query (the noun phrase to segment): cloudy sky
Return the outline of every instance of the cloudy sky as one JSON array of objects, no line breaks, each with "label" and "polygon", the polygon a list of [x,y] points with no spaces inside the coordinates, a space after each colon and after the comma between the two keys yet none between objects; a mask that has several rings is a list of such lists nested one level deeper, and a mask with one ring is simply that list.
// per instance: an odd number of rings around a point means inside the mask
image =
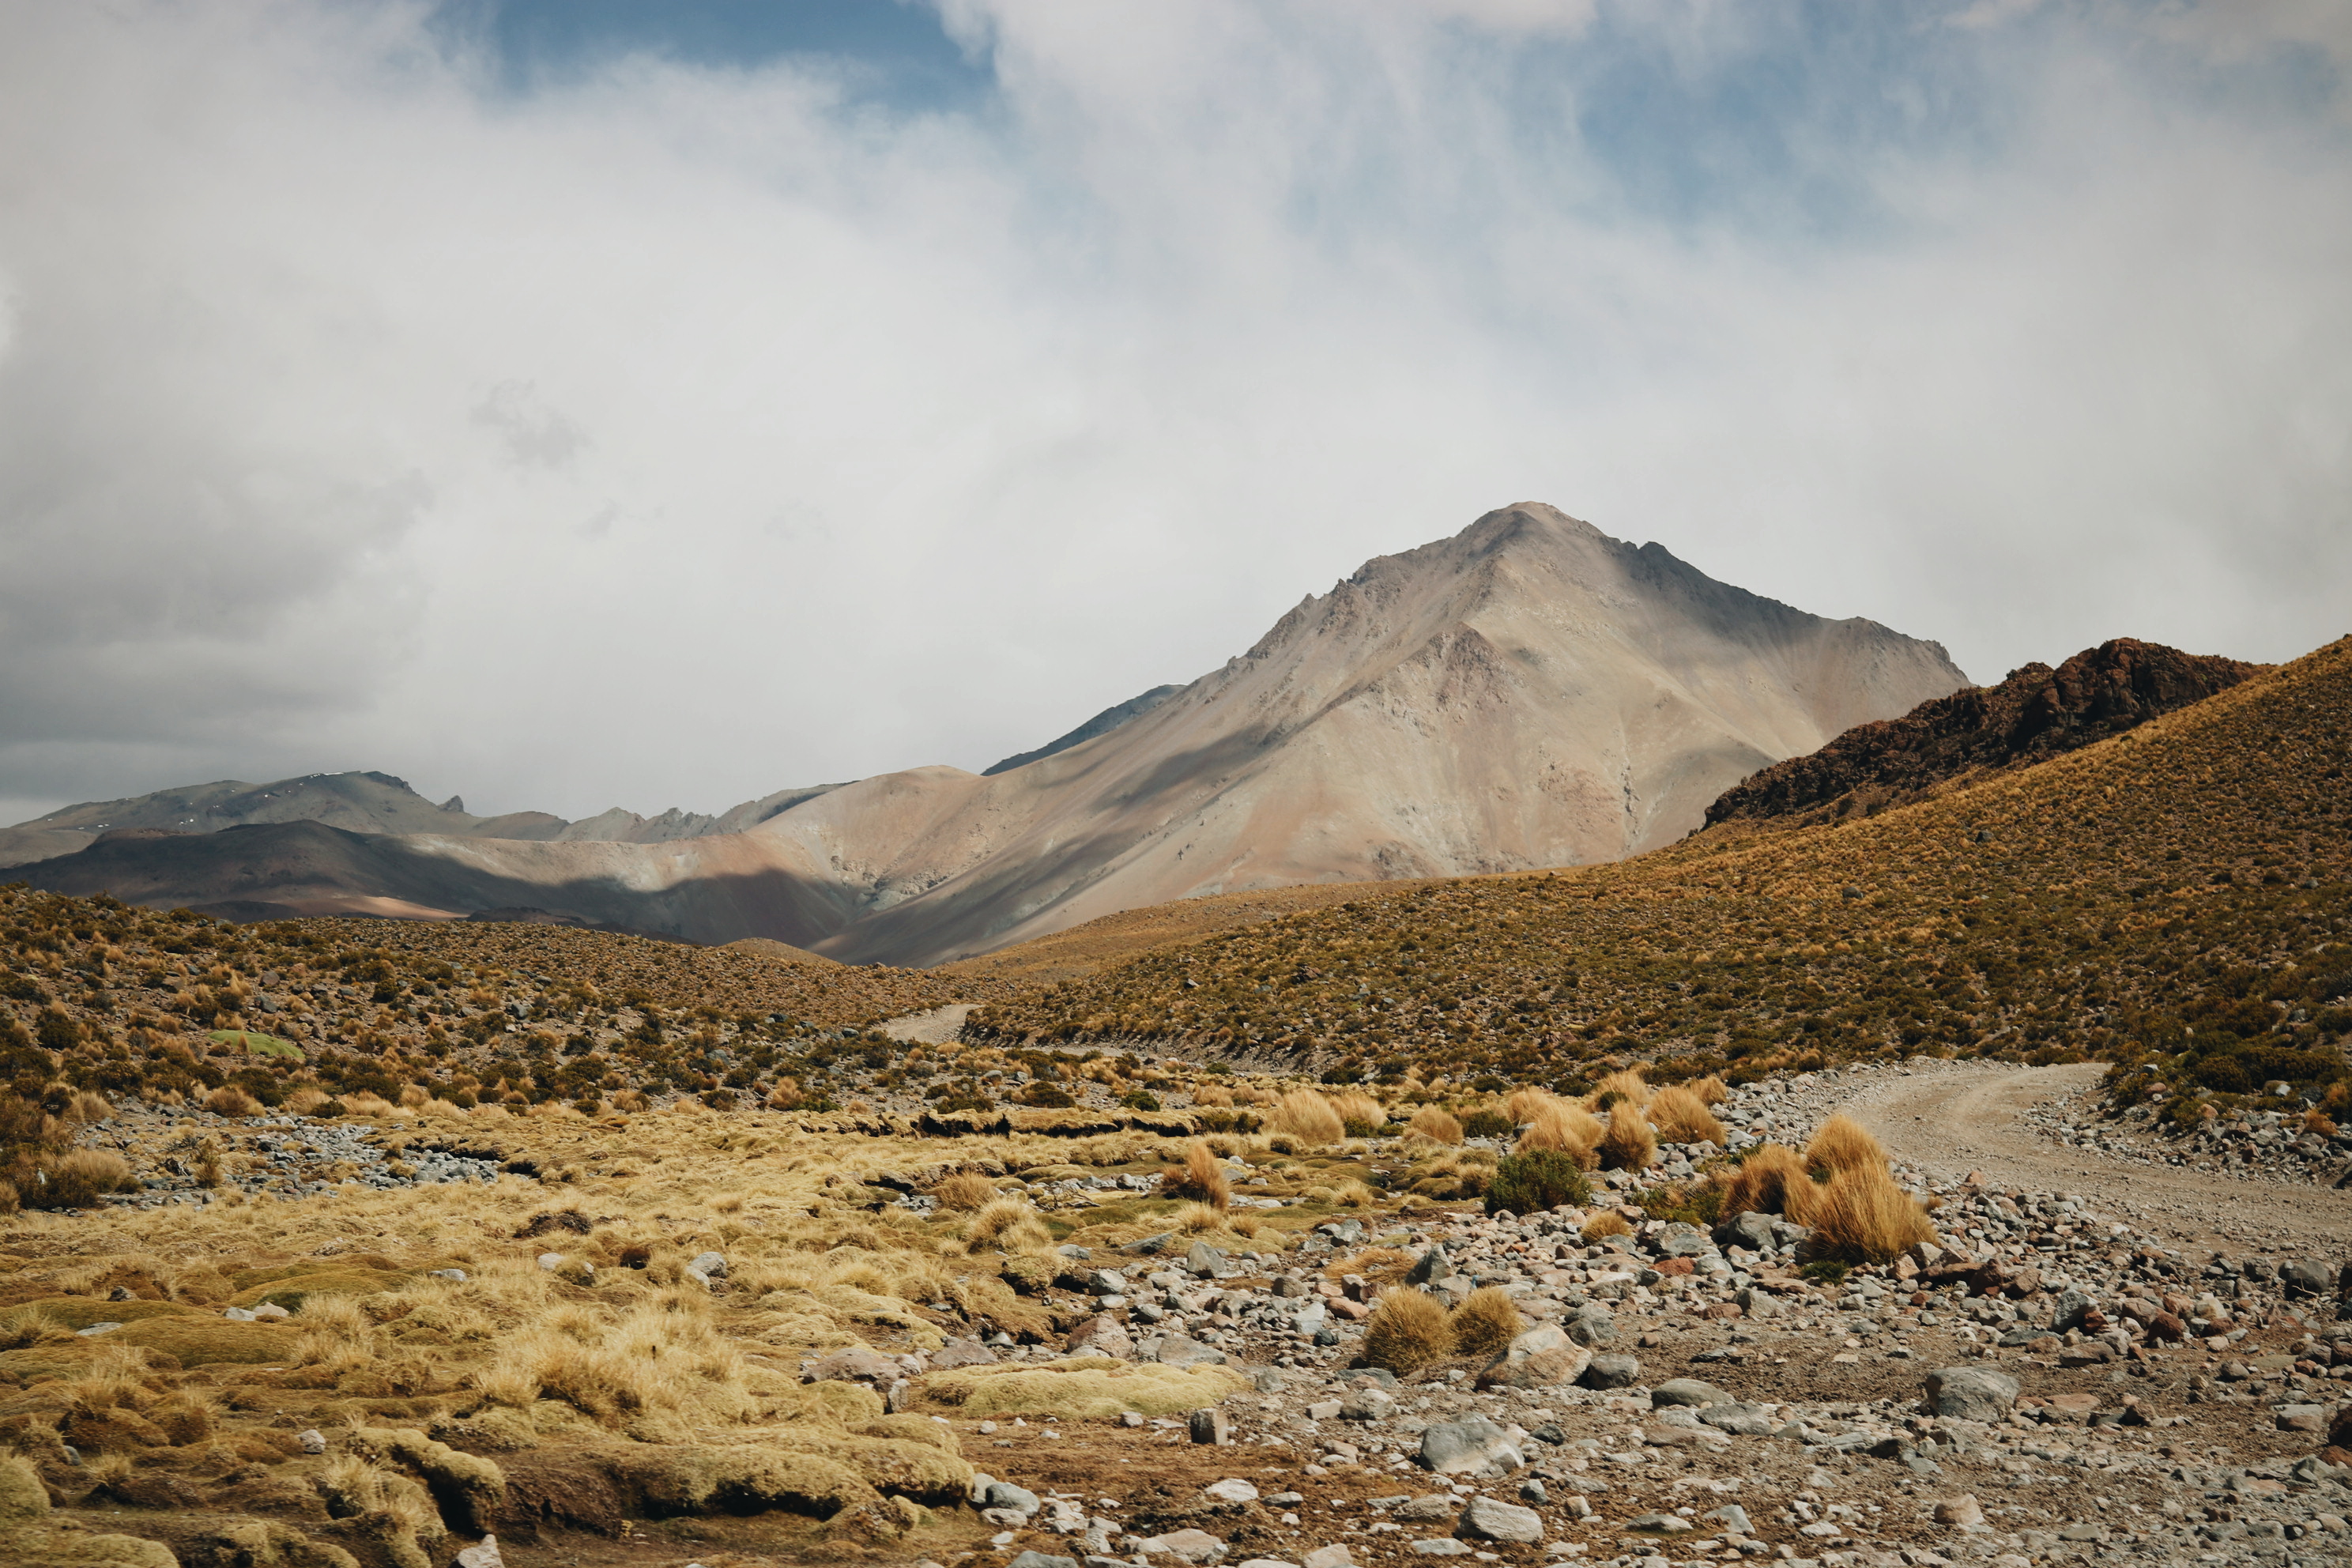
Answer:
[{"label": "cloudy sky", "polygon": [[179,783],[373,766],[480,810],[713,809],[783,786],[939,762],[979,769],[1148,686],[1198,676],[1364,559],[1454,532],[1493,505],[1539,499],[1759,593],[1941,640],[1978,679],[2121,634],[2275,660],[2352,630],[2352,10],[2331,0],[1958,0],[1861,5],[1741,0],[844,0],[0,1],[0,819]]}]

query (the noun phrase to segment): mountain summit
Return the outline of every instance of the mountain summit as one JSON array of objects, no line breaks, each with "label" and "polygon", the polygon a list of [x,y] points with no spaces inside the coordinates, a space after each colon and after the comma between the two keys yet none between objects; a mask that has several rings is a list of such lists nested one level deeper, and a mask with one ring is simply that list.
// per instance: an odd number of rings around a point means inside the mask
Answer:
[{"label": "mountain summit", "polygon": [[[1284,616],[1250,651],[1095,735],[986,776],[937,766],[857,781],[803,798],[741,829],[655,844],[572,841],[508,842],[468,834],[415,834],[333,858],[391,878],[387,856],[426,861],[398,876],[403,899],[452,910],[520,906],[707,941],[766,935],[846,960],[923,963],[984,951],[1118,910],[1191,896],[1298,883],[1483,872],[1614,859],[1681,838],[1724,790],[1772,763],[1968,685],[1941,647],[1863,619],[1827,620],[1715,581],[1655,544],[1633,545],[1539,503],[1491,511],[1455,537],[1373,562]],[[245,828],[237,855],[211,854],[204,888],[133,873],[146,849],[122,842],[30,867],[36,883],[73,891],[102,871],[139,902],[264,901],[322,908],[379,890],[364,886],[306,888],[236,876],[230,862],[265,855],[267,829]],[[299,863],[329,864],[313,845]]]}]

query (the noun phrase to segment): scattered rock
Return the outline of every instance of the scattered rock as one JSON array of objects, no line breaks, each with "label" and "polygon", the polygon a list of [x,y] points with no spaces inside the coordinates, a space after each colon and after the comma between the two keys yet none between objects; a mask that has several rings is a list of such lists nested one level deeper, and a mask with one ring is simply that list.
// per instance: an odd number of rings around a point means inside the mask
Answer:
[{"label": "scattered rock", "polygon": [[1261,1496],[1256,1487],[1247,1480],[1239,1479],[1225,1479],[1203,1488],[1204,1494],[1222,1501],[1238,1504],[1255,1501]]},{"label": "scattered rock", "polygon": [[2020,1390],[2016,1380],[2005,1374],[1982,1367],[1943,1368],[1930,1373],[1926,1381],[1927,1403],[1932,1412],[1939,1416],[1992,1423],[2003,1421],[2013,1408]]},{"label": "scattered rock", "polygon": [[1473,1539],[1517,1542],[1537,1542],[1544,1539],[1544,1527],[1539,1515],[1534,1510],[1475,1496],[1465,1506],[1457,1529],[1459,1533]]},{"label": "scattered rock", "polygon": [[1508,1469],[1521,1467],[1525,1461],[1503,1429],[1482,1416],[1473,1415],[1457,1422],[1431,1424],[1422,1434],[1419,1454],[1422,1465],[1438,1474],[1465,1474],[1482,1470],[1491,1464]]},{"label": "scattered rock", "polygon": [[1592,1360],[1592,1352],[1572,1341],[1559,1325],[1547,1323],[1527,1331],[1512,1340],[1505,1352],[1479,1373],[1477,1383],[1480,1387],[1503,1386],[1527,1388],[1574,1383]]},{"label": "scattered rock", "polygon": [[1984,1525],[1984,1515],[1980,1505],[1973,1494],[1965,1494],[1957,1498],[1941,1500],[1935,1503],[1932,1516],[1935,1523],[1966,1530],[1979,1529]]}]

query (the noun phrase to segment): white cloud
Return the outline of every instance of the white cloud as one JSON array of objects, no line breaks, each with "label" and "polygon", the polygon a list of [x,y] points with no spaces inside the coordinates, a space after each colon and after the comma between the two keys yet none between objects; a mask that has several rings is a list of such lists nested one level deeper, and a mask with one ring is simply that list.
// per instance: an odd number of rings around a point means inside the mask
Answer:
[{"label": "white cloud", "polygon": [[[0,9],[0,792],[23,799],[109,795],[202,778],[373,765],[482,809],[718,806],[780,786],[943,760],[978,768],[1160,680],[1188,679],[1244,647],[1301,593],[1510,500],[1542,499],[1763,593],[1943,639],[1979,678],[2123,633],[2268,658],[2340,633],[2352,403],[2352,195],[2330,88],[2297,112],[2179,83],[2232,63],[2128,15],[2058,7],[1873,39],[1903,62],[1822,48],[1788,96],[1759,108],[1757,59],[1791,43],[1735,9],[1525,4],[1126,7],[954,3],[949,19],[997,69],[999,100],[977,115],[908,115],[860,105],[806,68],[704,71],[635,59],[519,100],[434,42],[422,10],[253,3]],[[1621,116],[1636,71],[1723,121],[1687,145]],[[2256,68],[2314,43],[2276,6]]]}]

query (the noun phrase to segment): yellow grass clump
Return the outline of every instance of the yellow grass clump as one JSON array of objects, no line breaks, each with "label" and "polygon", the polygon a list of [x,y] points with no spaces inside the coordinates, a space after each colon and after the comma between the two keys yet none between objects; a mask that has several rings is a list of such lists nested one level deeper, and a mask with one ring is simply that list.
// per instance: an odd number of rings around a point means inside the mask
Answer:
[{"label": "yellow grass clump", "polygon": [[1540,1088],[1531,1086],[1516,1089],[1505,1100],[1505,1112],[1517,1127],[1533,1123],[1544,1110],[1559,1102],[1558,1097]]},{"label": "yellow grass clump", "polygon": [[1603,1168],[1642,1171],[1655,1160],[1658,1147],[1656,1135],[1638,1105],[1629,1099],[1620,1099],[1610,1110],[1608,1125],[1596,1150]]},{"label": "yellow grass clump", "polygon": [[1212,1205],[1221,1211],[1230,1206],[1231,1192],[1230,1181],[1207,1142],[1195,1139],[1187,1149],[1185,1165],[1180,1170],[1170,1170],[1161,1177],[1161,1190],[1164,1196],[1191,1199]]},{"label": "yellow grass clump", "polygon": [[1400,1374],[1409,1373],[1454,1353],[1454,1326],[1445,1310],[1428,1295],[1405,1286],[1382,1289],[1367,1321],[1362,1351],[1367,1363]]},{"label": "yellow grass clump", "polygon": [[1327,1098],[1316,1090],[1301,1089],[1285,1095],[1267,1116],[1266,1126],[1273,1131],[1291,1134],[1312,1145],[1338,1142],[1348,1135],[1344,1118]]},{"label": "yellow grass clump", "polygon": [[1722,1148],[1727,1142],[1727,1133],[1704,1100],[1688,1089],[1672,1085],[1657,1091],[1645,1110],[1646,1116],[1661,1136],[1667,1142],[1686,1144],[1707,1141]]},{"label": "yellow grass clump", "polygon": [[1783,1214],[1799,1224],[1808,1223],[1802,1215],[1810,1211],[1813,1185],[1797,1154],[1784,1146],[1768,1142],[1752,1149],[1728,1180],[1721,1210],[1727,1217],[1748,1212]]},{"label": "yellow grass clump", "polygon": [[1580,1234],[1588,1244],[1609,1237],[1631,1235],[1633,1226],[1614,1209],[1605,1209],[1596,1213],[1587,1219],[1580,1228]]},{"label": "yellow grass clump", "polygon": [[1009,1195],[993,1198],[975,1213],[965,1230],[967,1250],[975,1254],[994,1247],[1009,1253],[1041,1251],[1052,1246],[1052,1233],[1039,1215],[1024,1201]]},{"label": "yellow grass clump", "polygon": [[1452,1115],[1437,1106],[1423,1106],[1415,1112],[1409,1125],[1411,1133],[1444,1144],[1458,1144],[1463,1142],[1464,1134],[1461,1123]]},{"label": "yellow grass clump", "polygon": [[1524,1153],[1548,1150],[1569,1153],[1590,1169],[1604,1131],[1601,1122],[1579,1105],[1549,1099],[1529,1121],[1516,1146],[1516,1152]]},{"label": "yellow grass clump", "polygon": [[244,1118],[259,1114],[262,1109],[260,1102],[240,1086],[226,1084],[211,1091],[204,1100],[204,1108],[218,1116]]},{"label": "yellow grass clump", "polygon": [[1589,1103],[1594,1110],[1608,1110],[1620,1101],[1628,1101],[1637,1107],[1645,1106],[1654,1091],[1643,1077],[1642,1068],[1638,1066],[1607,1074],[1598,1081]]},{"label": "yellow grass clump", "polygon": [[1149,1363],[1129,1364],[1099,1357],[1083,1357],[1039,1365],[1001,1365],[963,1368],[933,1374],[925,1381],[924,1397],[972,1416],[1038,1414],[1066,1419],[1105,1419],[1130,1411],[1148,1415],[1168,1415],[1215,1405],[1251,1385],[1245,1375],[1227,1367],[1207,1366],[1182,1369]]},{"label": "yellow grass clump", "polygon": [[1377,1132],[1387,1121],[1387,1108],[1376,1098],[1360,1091],[1350,1091],[1331,1100],[1332,1108],[1340,1117],[1346,1132],[1350,1136],[1370,1136]]},{"label": "yellow grass clump", "polygon": [[1489,1286],[1475,1290],[1449,1313],[1450,1327],[1458,1353],[1488,1359],[1501,1354],[1514,1338],[1526,1330],[1527,1325],[1508,1295],[1499,1288]]},{"label": "yellow grass clump", "polygon": [[1729,1088],[1719,1076],[1711,1075],[1691,1081],[1686,1087],[1706,1105],[1712,1107],[1725,1102],[1729,1097]]},{"label": "yellow grass clump", "polygon": [[1886,1263],[1916,1244],[1936,1240],[1937,1233],[1922,1205],[1900,1187],[1885,1165],[1853,1165],[1837,1171],[1821,1191],[1811,1224],[1814,1234],[1806,1246],[1811,1256],[1859,1263]]},{"label": "yellow grass clump", "polygon": [[1814,1172],[1830,1173],[1871,1166],[1884,1167],[1888,1160],[1878,1142],[1850,1117],[1839,1112],[1823,1122],[1804,1151],[1804,1163]]},{"label": "yellow grass clump", "polygon": [[932,1194],[941,1210],[956,1212],[976,1212],[996,1197],[996,1189],[986,1178],[975,1173],[964,1173],[949,1176],[933,1186]]}]

